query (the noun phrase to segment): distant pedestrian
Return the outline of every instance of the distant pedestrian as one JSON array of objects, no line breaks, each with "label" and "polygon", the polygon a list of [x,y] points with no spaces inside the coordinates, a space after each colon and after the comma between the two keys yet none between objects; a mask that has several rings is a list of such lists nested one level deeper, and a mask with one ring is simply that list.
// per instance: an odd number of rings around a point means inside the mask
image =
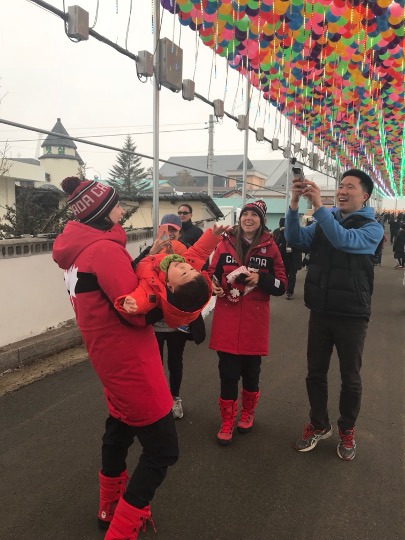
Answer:
[{"label": "distant pedestrian", "polygon": [[192,220],[192,216],[193,208],[188,204],[181,204],[178,209],[178,215],[182,223],[180,239],[186,246],[192,246],[200,237],[203,233],[202,229],[193,224]]},{"label": "distant pedestrian", "polygon": [[398,263],[396,267],[401,269],[405,267],[405,223],[401,223],[399,229],[398,233],[396,234],[395,239],[393,246],[394,256],[396,260],[397,258]]},{"label": "distant pedestrian", "polygon": [[302,252],[299,250],[291,246],[287,241],[285,237],[285,219],[283,216],[279,221],[279,228],[275,229],[273,232],[274,239],[282,257],[288,282],[286,296],[287,300],[291,300],[295,290],[297,272],[302,268]]},{"label": "distant pedestrian", "polygon": [[399,230],[400,226],[400,222],[398,218],[393,215],[389,222],[390,232],[390,240],[391,244],[393,244],[395,240],[395,238]]}]

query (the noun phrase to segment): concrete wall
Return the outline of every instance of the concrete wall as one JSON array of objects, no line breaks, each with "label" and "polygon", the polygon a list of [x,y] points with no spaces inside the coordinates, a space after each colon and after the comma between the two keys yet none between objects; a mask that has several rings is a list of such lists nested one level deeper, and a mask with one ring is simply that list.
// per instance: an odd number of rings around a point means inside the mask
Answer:
[{"label": "concrete wall", "polygon": [[[0,266],[0,292],[1,298],[0,321],[0,347],[41,334],[51,328],[55,328],[74,317],[73,310],[64,284],[63,273],[54,262],[51,255],[53,241],[43,241],[36,239],[15,242],[5,241],[0,242],[1,251]],[[129,234],[128,250],[134,258],[138,254],[141,247],[152,243],[152,233],[141,231]],[[38,245],[41,252],[35,252]]]}]

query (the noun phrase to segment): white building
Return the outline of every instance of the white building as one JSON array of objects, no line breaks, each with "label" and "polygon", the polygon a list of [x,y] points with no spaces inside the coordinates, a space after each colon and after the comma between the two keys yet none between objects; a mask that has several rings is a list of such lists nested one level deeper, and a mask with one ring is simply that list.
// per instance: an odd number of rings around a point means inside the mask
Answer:
[{"label": "white building", "polygon": [[6,206],[13,206],[15,202],[15,186],[29,186],[55,188],[60,189],[60,183],[64,177],[77,175],[80,167],[84,163],[77,152],[77,148],[74,142],[62,136],[68,134],[59,117],[51,131],[62,134],[58,137],[49,135],[42,144],[43,152],[39,159],[29,158],[4,158],[1,165],[0,176],[0,221],[6,212]]}]

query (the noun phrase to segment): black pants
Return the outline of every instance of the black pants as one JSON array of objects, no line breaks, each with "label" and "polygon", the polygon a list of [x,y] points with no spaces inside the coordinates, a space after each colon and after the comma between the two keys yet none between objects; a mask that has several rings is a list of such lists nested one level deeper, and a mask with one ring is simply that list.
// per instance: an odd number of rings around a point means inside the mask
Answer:
[{"label": "black pants", "polygon": [[223,400],[236,400],[238,397],[238,382],[242,376],[242,385],[245,390],[249,392],[257,392],[259,388],[259,379],[261,368],[261,356],[255,355],[236,355],[218,351],[219,361],[218,365],[221,385],[221,391],[220,395]]},{"label": "black pants", "polygon": [[397,259],[399,266],[404,266],[405,260],[405,255],[404,255],[397,253],[395,255],[396,260]]},{"label": "black pants", "polygon": [[283,260],[288,283],[287,286],[287,294],[294,294],[295,287],[296,283],[297,267],[294,260],[288,259],[286,257],[286,260]]},{"label": "black pants", "polygon": [[128,503],[138,508],[144,508],[153,498],[156,490],[164,479],[167,473],[168,466],[175,464],[178,459],[179,452],[175,422],[171,410],[167,416],[152,424],[141,427],[130,426],[110,416],[106,419],[106,430],[102,440],[102,474],[108,477],[113,477],[117,476],[126,469],[126,460],[129,449],[137,436],[142,448],[142,453],[123,497]]},{"label": "black pants", "polygon": [[187,339],[187,334],[180,331],[176,331],[172,332],[155,332],[156,337],[159,347],[161,358],[163,364],[164,346],[165,340],[167,344],[168,357],[167,361],[169,373],[169,383],[172,396],[178,397],[179,395],[183,372],[183,355],[185,346]]},{"label": "black pants", "polygon": [[335,346],[339,358],[341,381],[340,404],[339,402],[340,417],[337,423],[341,430],[353,429],[360,410],[362,387],[360,372],[362,364],[362,354],[368,325],[368,321],[364,319],[347,317],[333,317],[317,314],[311,311],[309,320],[307,354],[308,370],[306,381],[307,390],[310,406],[310,420],[316,429],[323,429],[329,425],[328,406],[328,383],[327,378],[333,347]]}]

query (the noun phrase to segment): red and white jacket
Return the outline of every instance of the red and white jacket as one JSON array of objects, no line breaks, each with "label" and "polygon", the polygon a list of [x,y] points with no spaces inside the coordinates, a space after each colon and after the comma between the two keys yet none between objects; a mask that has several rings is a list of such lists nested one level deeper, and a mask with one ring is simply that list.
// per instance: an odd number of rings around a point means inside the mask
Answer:
[{"label": "red and white jacket", "polygon": [[107,406],[110,415],[132,426],[144,426],[155,422],[167,415],[171,409],[173,401],[163,370],[158,346],[151,326],[140,328],[135,327],[145,318],[127,314],[120,316],[114,308],[114,301],[118,296],[136,288],[138,284],[138,279],[131,266],[131,257],[125,248],[126,242],[126,233],[119,224],[106,231],[101,231],[79,222],[69,221],[63,232],[56,238],[53,249],[53,259],[65,272],[65,281],[75,313],[78,326],[81,332],[91,362],[103,386]]},{"label": "red and white jacket", "polygon": [[[171,304],[167,301],[166,274],[160,268],[160,263],[168,255],[165,253],[161,253],[154,255],[149,255],[140,261],[135,269],[136,274],[139,280],[138,286],[135,290],[128,294],[119,296],[115,301],[114,305],[120,313],[125,314],[126,312],[121,305],[126,296],[130,296],[136,300],[138,308],[136,314],[144,314],[156,307],[161,308],[163,312],[164,319],[167,325],[172,328],[188,324],[197,318],[205,306],[198,310],[193,312],[186,312],[179,309]],[[212,229],[207,229],[194,245],[181,254],[185,261],[200,272],[209,256],[221,240],[221,237],[212,235]],[[208,284],[209,296],[207,304],[211,297],[211,280],[206,272],[201,272]]]},{"label": "red and white jacket", "polygon": [[[217,297],[213,318],[209,347],[215,350],[237,355],[268,355],[269,324],[270,320],[270,295],[280,296],[284,294],[287,286],[287,280],[281,255],[271,235],[266,231],[262,236],[259,243],[251,252],[247,251],[247,259],[243,261],[238,260],[235,244],[235,239],[232,234],[224,235],[222,242],[218,245],[209,268],[208,273],[216,276],[225,292],[224,297]],[[259,279],[258,286],[248,292],[245,291],[245,285],[241,283],[228,284],[226,277],[233,271],[243,265],[247,267],[252,266],[259,268]]]}]

